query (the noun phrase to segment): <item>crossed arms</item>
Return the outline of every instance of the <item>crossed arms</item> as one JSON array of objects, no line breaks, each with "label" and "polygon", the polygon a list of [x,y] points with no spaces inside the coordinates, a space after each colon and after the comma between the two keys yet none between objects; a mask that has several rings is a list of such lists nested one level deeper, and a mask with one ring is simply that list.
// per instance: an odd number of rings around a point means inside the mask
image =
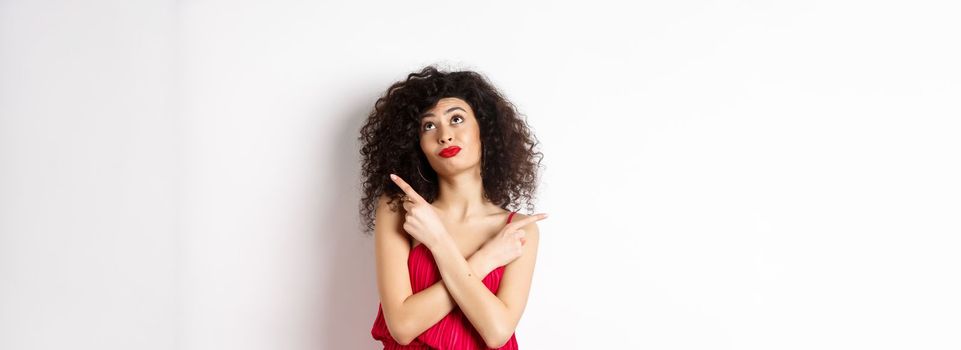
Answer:
[{"label": "crossed arms", "polygon": [[[496,267],[486,261],[483,256],[473,254],[468,258],[463,257],[452,238],[443,240],[430,249],[440,272],[442,280],[416,294],[412,292],[407,262],[411,247],[406,233],[403,229],[404,215],[401,211],[392,211],[387,204],[388,198],[382,195],[378,200],[375,216],[375,249],[378,289],[385,320],[392,337],[400,344],[407,345],[458,306],[482,337],[488,347],[495,348],[503,346],[514,332],[526,305],[532,278],[539,237],[537,225],[533,221],[522,228],[526,233],[526,243],[521,256],[506,265],[497,294],[492,293],[482,282],[483,278]],[[515,214],[515,220],[524,219],[523,214]]]}]

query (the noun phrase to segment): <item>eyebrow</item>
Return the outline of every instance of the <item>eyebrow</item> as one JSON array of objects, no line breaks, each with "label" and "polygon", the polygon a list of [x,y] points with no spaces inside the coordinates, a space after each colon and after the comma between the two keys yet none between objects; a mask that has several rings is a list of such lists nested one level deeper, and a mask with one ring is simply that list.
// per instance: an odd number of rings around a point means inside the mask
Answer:
[{"label": "eyebrow", "polygon": [[[455,107],[450,108],[443,114],[447,114],[450,113],[455,110],[460,110],[466,112],[463,108],[455,106]],[[431,116],[434,116],[434,114],[429,112],[421,115],[421,119]]]}]

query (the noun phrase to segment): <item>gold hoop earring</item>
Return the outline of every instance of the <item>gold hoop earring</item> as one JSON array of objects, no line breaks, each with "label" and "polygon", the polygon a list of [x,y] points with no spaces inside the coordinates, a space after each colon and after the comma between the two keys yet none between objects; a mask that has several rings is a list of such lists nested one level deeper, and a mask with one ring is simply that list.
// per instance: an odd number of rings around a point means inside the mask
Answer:
[{"label": "gold hoop earring", "polygon": [[425,177],[424,176],[421,171],[421,167],[419,164],[417,168],[418,172],[422,178],[423,179],[427,182],[429,183],[433,183]]}]

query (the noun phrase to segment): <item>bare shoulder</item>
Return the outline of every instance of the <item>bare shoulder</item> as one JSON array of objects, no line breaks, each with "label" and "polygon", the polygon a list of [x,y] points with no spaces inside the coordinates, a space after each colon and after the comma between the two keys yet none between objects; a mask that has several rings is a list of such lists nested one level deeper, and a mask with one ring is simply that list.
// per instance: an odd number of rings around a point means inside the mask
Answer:
[{"label": "bare shoulder", "polygon": [[403,216],[403,207],[398,203],[391,203],[392,197],[386,194],[382,194],[378,197],[375,212],[375,216],[379,217],[386,216],[395,217],[399,217]]},{"label": "bare shoulder", "polygon": [[391,200],[390,196],[384,193],[383,193],[378,196],[377,201],[377,209],[385,208],[389,208],[389,204]]},{"label": "bare shoulder", "polygon": [[379,234],[382,235],[388,234],[391,236],[406,236],[406,232],[402,229],[404,217],[402,212],[403,208],[398,205],[394,205],[390,203],[391,197],[385,194],[381,194],[378,198],[374,216],[375,226],[375,235]]},{"label": "bare shoulder", "polygon": [[[539,229],[537,223],[538,219],[527,223],[520,227],[519,229],[524,230],[529,239],[531,235],[538,235]],[[525,220],[533,216],[532,215],[522,214],[524,213],[516,212],[511,220],[512,223]]]}]

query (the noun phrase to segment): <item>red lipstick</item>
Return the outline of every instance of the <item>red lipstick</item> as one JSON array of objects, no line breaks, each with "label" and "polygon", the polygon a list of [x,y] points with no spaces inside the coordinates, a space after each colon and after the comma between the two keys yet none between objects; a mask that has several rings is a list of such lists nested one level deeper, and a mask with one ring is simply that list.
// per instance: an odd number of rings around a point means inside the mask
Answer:
[{"label": "red lipstick", "polygon": [[443,157],[448,158],[455,156],[460,150],[461,148],[457,146],[451,146],[442,150],[439,154],[439,155]]}]

